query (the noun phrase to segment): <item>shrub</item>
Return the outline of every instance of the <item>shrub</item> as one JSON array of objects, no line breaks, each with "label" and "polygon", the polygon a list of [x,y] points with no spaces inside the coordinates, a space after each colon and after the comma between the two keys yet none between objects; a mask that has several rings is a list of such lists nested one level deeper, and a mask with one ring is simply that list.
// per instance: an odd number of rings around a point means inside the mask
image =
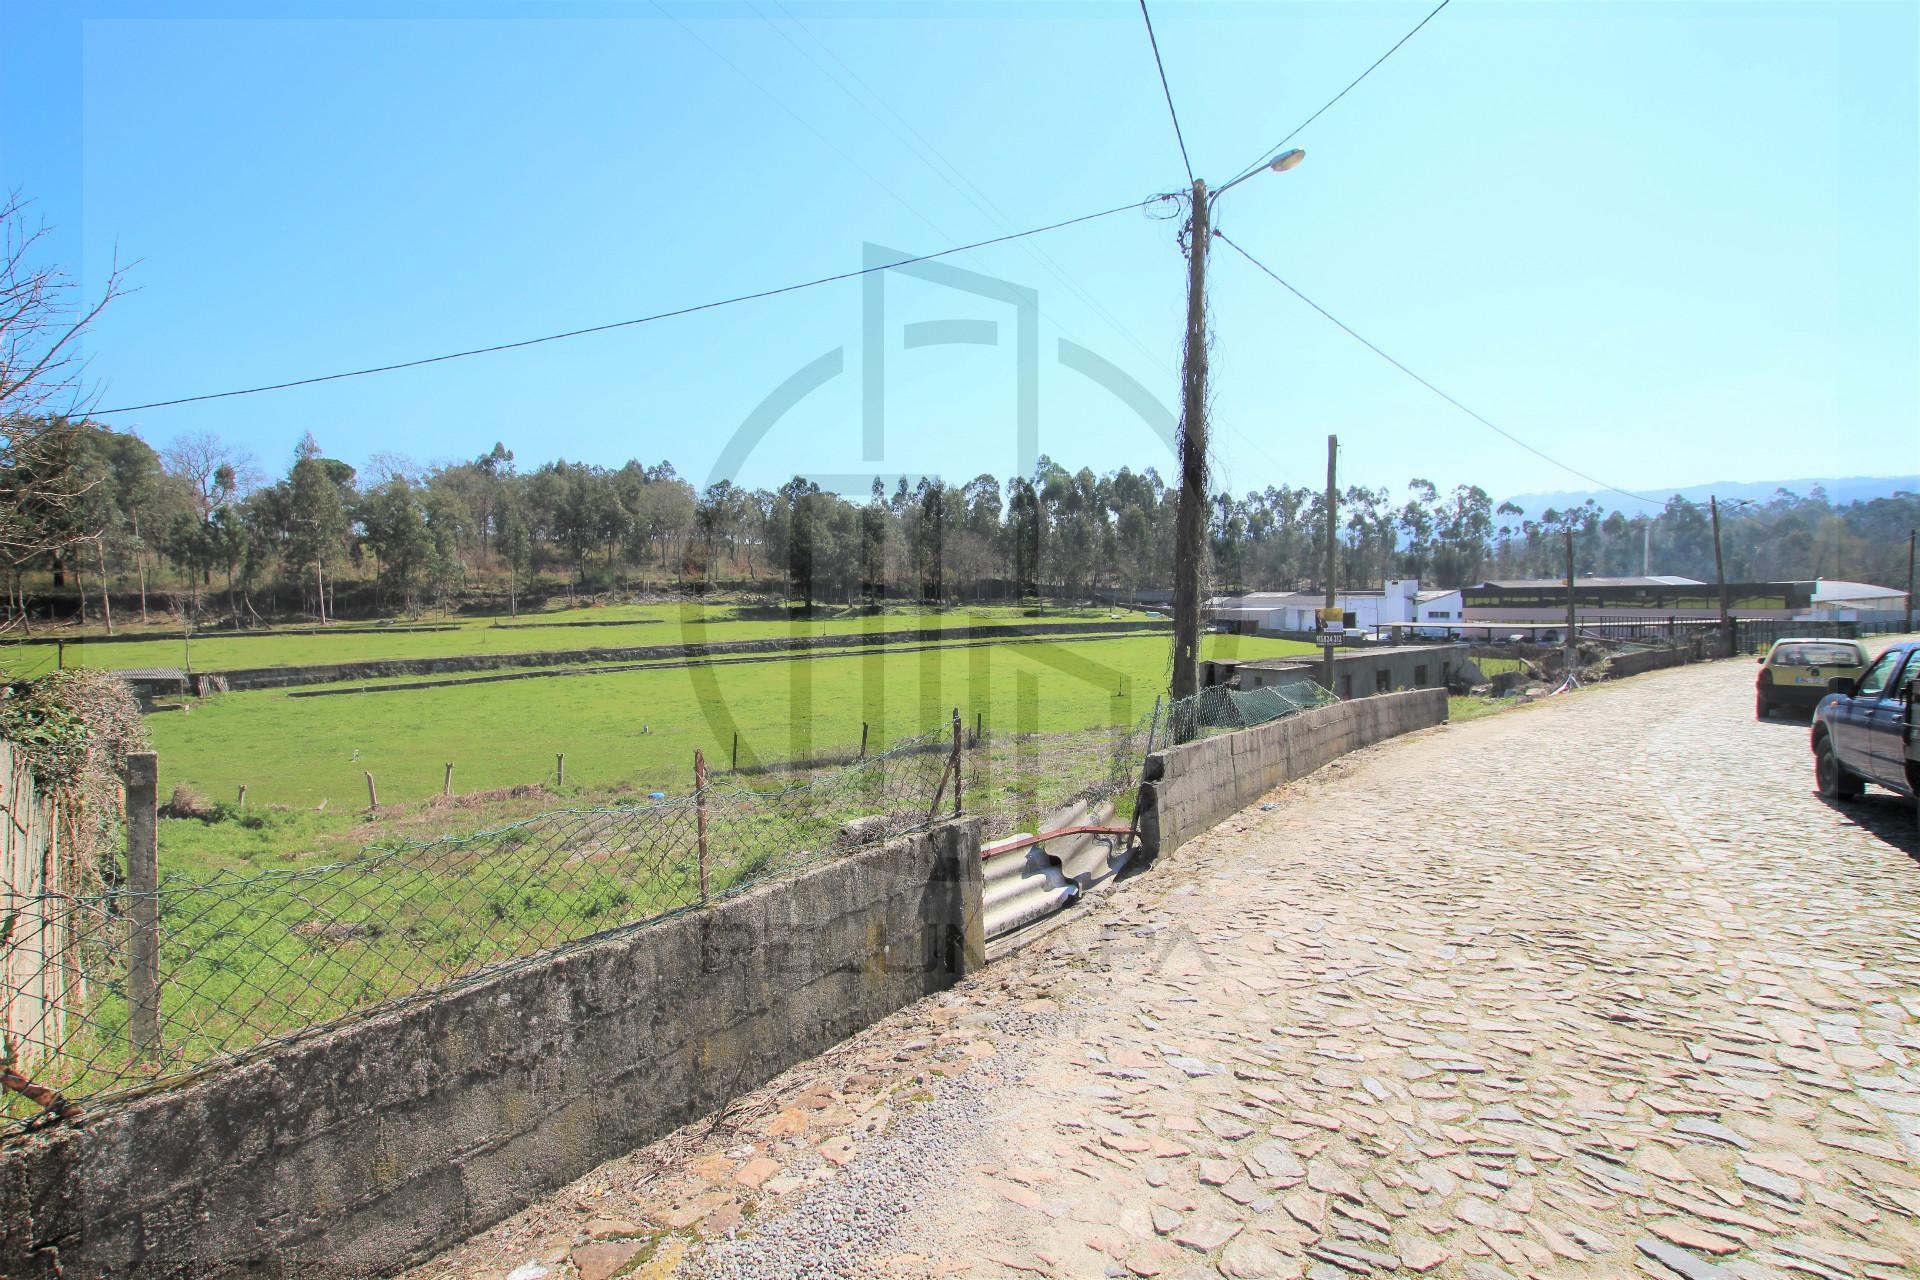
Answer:
[{"label": "shrub", "polygon": [[127,754],[150,749],[150,741],[135,698],[124,680],[109,671],[72,667],[0,691],[0,737],[22,752],[37,784],[55,796],[66,815],[67,831],[76,863],[92,866],[94,875],[117,879],[118,833],[123,817]]},{"label": "shrub", "polygon": [[182,782],[175,785],[167,802],[159,809],[162,816],[173,818],[192,818],[206,820],[217,816],[216,806],[210,803],[189,784]]}]

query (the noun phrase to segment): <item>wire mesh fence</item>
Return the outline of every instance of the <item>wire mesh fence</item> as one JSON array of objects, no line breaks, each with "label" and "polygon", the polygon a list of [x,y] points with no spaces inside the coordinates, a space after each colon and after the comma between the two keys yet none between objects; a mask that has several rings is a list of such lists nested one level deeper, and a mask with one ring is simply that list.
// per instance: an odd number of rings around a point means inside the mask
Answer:
[{"label": "wire mesh fence", "polygon": [[1191,697],[1168,705],[1165,717],[1165,742],[1180,742],[1250,728],[1317,706],[1338,702],[1334,694],[1304,676],[1296,681],[1241,691],[1223,685],[1206,687]]},{"label": "wire mesh fence", "polygon": [[[7,1004],[3,1068],[12,1073],[0,1121],[13,1130],[83,1106],[89,1112],[267,1048],[497,972],[564,946],[691,908],[824,858],[921,829],[958,810],[957,732],[944,730],[907,740],[847,766],[773,788],[756,788],[731,778],[703,777],[692,794],[658,802],[555,811],[489,830],[429,840],[394,841],[334,864],[191,880],[164,877],[149,895],[122,887],[80,895],[17,882],[0,894],[0,1000]],[[158,953],[155,980],[143,977],[142,950]],[[61,999],[43,998],[54,974]]]},{"label": "wire mesh fence", "polygon": [[1222,686],[1210,687],[1185,700],[1157,700],[1149,712],[1108,725],[1073,732],[993,737],[966,751],[968,813],[984,815],[987,840],[1041,828],[1049,816],[1077,803],[1097,804],[1111,800],[1122,822],[1130,817],[1146,754],[1182,742],[1253,727],[1338,699],[1304,676],[1299,681],[1242,692]]},{"label": "wire mesh fence", "polygon": [[959,722],[841,766],[782,775],[698,772],[693,793],[666,800],[559,810],[469,834],[387,841],[346,860],[281,870],[163,878],[147,893],[121,884],[86,893],[19,877],[0,887],[0,1000],[5,1007],[0,1130],[34,1126],[79,1107],[95,1112],[150,1090],[620,929],[654,921],[825,858],[927,827],[963,809],[985,817],[988,837],[1033,826],[1068,803],[1112,801],[1127,815],[1147,752],[1173,743],[1253,727],[1336,699],[1305,679],[1246,692],[1217,686],[1111,725],[1064,733],[962,734]]}]

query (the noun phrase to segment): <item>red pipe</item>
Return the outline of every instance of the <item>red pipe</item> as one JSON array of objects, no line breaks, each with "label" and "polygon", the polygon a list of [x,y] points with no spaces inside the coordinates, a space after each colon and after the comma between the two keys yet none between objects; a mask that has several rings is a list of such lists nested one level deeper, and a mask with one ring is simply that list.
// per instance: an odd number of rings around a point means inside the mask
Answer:
[{"label": "red pipe", "polygon": [[1079,825],[1065,827],[1035,835],[1017,836],[985,845],[982,851],[983,860],[1005,853],[1029,847],[1057,837],[1080,834],[1131,835],[1133,828],[1122,826],[1090,825]]}]

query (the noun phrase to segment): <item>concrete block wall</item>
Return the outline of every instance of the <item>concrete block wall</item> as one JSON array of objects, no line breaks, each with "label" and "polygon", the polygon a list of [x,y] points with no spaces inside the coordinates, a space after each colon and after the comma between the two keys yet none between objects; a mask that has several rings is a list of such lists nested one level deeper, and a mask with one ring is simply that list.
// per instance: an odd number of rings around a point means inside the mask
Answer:
[{"label": "concrete block wall", "polygon": [[1155,854],[1171,851],[1283,783],[1307,775],[1341,755],[1392,736],[1446,722],[1448,697],[1442,689],[1425,689],[1365,698],[1312,709],[1257,727],[1172,747],[1147,756],[1143,786],[1141,828],[1144,845]]},{"label": "concrete block wall", "polygon": [[861,852],[698,911],[615,933],[99,1116],[0,1148],[0,1275],[12,1280],[64,1277],[381,1277],[485,1228],[605,1161],[665,1134],[985,962],[979,818]]},{"label": "concrete block wall", "polygon": [[1617,654],[1608,660],[1606,673],[1609,678],[1624,677],[1685,664],[1697,659],[1691,647],[1677,646]]}]

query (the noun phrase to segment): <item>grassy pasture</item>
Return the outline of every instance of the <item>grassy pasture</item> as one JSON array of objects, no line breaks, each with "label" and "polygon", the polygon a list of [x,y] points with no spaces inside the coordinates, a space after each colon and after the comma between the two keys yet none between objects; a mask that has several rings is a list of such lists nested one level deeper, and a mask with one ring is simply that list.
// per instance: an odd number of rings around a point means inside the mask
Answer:
[{"label": "grassy pasture", "polygon": [[[1148,715],[1165,680],[1167,637],[1149,636],[931,649],[904,654],[877,649],[780,661],[637,671],[319,698],[293,698],[276,691],[229,694],[150,719],[165,789],[184,781],[216,801],[231,799],[245,783],[251,805],[364,807],[366,771],[374,773],[384,802],[413,802],[439,793],[445,762],[454,762],[456,792],[551,781],[555,753],[566,753],[569,785],[682,793],[688,786],[693,751],[700,747],[717,766],[728,762],[733,730],[740,733],[742,764],[797,759],[858,744],[862,721],[870,723],[874,747],[935,728],[959,705],[970,724],[977,711],[994,734],[1049,733],[1127,722]],[[1309,645],[1244,637],[1209,636],[1205,656],[1265,657],[1312,651]]]},{"label": "grassy pasture", "polygon": [[[411,658],[524,653],[921,629],[935,632],[977,623],[1076,621],[1148,617],[1135,611],[1101,609],[1047,610],[1037,618],[1012,605],[943,610],[903,607],[878,614],[845,614],[794,621],[755,607],[685,603],[557,610],[508,618],[421,620],[423,625],[452,625],[454,630],[409,630],[403,622],[386,632],[351,631],[334,634],[235,635],[209,634],[191,641],[191,660],[195,670],[224,670]],[[68,640],[65,663],[119,669],[184,665],[188,646],[180,640],[114,641],[96,633]],[[57,659],[55,646],[35,645],[17,647],[3,663],[16,679],[32,678],[52,669]]]},{"label": "grassy pasture", "polygon": [[[724,769],[737,726],[745,765],[856,749],[865,720],[874,752],[947,725],[954,706],[989,729],[987,745],[967,753],[967,812],[987,815],[991,835],[1021,830],[1053,808],[1130,772],[1141,736],[1108,728],[1139,725],[1165,683],[1169,637],[1154,635],[891,647],[779,659],[297,699],[277,690],[221,695],[148,720],[161,761],[162,795],[180,782],[225,805],[208,819],[174,818],[162,822],[162,1056],[142,1065],[127,1059],[124,989],[102,980],[49,1078],[80,1096],[112,1092],[627,920],[642,919],[695,901],[687,824],[693,750]],[[717,803],[712,867],[715,894],[829,850],[846,818],[873,812],[883,790],[860,780],[871,770],[895,770],[916,815],[944,759],[939,749],[854,771],[822,770],[819,789]],[[1205,656],[1250,658],[1313,652],[1309,645],[1236,636],[1205,636]],[[801,778],[780,773],[734,780],[752,791],[775,792]],[[437,803],[445,761],[455,762],[456,804]],[[262,655],[309,637],[233,641]],[[365,772],[380,782],[382,809],[366,814]],[[121,946],[120,923],[102,914],[103,950]],[[568,785],[553,786],[553,755],[567,753]],[[667,793],[667,805],[633,813],[652,790]],[[245,815],[230,807],[240,784],[250,789]],[[554,628],[564,636],[619,630]]]}]

